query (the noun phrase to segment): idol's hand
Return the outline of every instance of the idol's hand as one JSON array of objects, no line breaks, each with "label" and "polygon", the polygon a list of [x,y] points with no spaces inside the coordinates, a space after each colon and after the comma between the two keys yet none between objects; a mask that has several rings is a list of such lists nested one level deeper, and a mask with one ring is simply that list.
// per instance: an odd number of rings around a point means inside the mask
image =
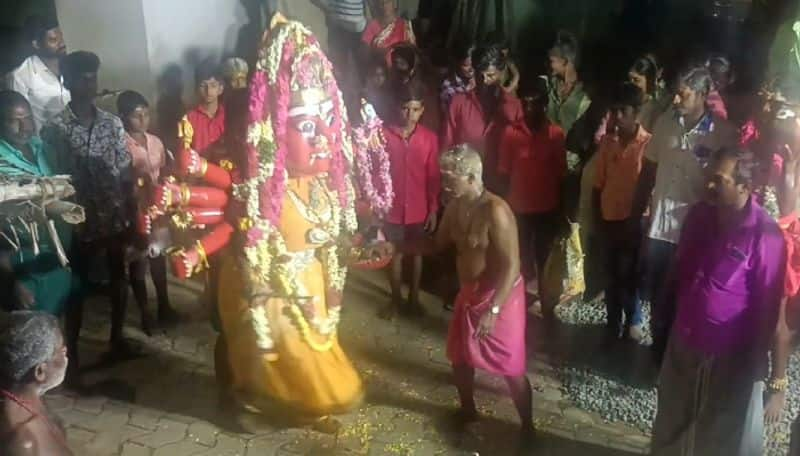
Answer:
[{"label": "idol's hand", "polygon": [[474,336],[478,339],[482,339],[490,335],[493,331],[497,318],[498,317],[490,312],[486,312],[481,318],[477,329]]}]

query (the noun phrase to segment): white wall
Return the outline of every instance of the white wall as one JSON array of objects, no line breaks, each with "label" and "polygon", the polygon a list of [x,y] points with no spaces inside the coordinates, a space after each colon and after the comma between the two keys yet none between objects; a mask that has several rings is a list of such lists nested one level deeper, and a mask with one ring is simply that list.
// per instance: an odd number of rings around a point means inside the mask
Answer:
[{"label": "white wall", "polygon": [[193,73],[197,64],[207,58],[220,59],[234,54],[236,48],[238,31],[248,22],[247,12],[238,0],[139,0],[143,6],[147,51],[149,58],[152,79],[157,80],[169,65],[178,64],[183,70],[185,93],[190,104],[193,93],[194,78]]},{"label": "white wall", "polygon": [[312,4],[310,0],[279,0],[278,5],[279,11],[290,19],[299,21],[305,24],[315,35],[325,49],[327,49],[327,28],[325,24],[325,17],[321,10]]},{"label": "white wall", "polygon": [[[152,101],[156,100],[158,92],[157,80],[170,65],[176,65],[183,71],[184,97],[188,103],[192,103],[194,81],[193,74],[196,64],[206,58],[219,58],[234,55],[243,30],[250,32],[244,42],[254,48],[260,39],[260,24],[253,23],[244,4],[253,0],[55,0],[58,14],[68,48],[72,50],[88,50],[98,54],[102,62],[100,77],[101,89],[131,89],[139,91]],[[327,42],[327,30],[323,13],[308,0],[278,0],[279,10],[291,19],[301,21],[311,29],[326,48]],[[417,0],[403,0],[400,8],[413,16],[416,12]]]},{"label": "white wall", "polygon": [[55,0],[59,19],[69,51],[82,50],[92,51],[101,58],[99,81],[101,89],[133,89],[149,95],[154,89],[146,47],[145,28],[141,2],[137,0]]}]

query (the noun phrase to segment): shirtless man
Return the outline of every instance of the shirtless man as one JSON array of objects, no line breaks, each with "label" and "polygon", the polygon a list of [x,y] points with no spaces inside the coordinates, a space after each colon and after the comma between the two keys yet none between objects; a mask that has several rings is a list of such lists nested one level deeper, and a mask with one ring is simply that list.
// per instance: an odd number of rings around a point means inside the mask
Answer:
[{"label": "shirtless man", "polygon": [[434,238],[400,245],[399,250],[405,253],[433,254],[454,245],[457,251],[457,266],[460,288],[448,334],[447,353],[452,364],[461,404],[458,418],[461,424],[476,420],[478,416],[474,400],[474,369],[479,368],[505,378],[521,420],[521,435],[525,443],[533,437],[531,385],[526,375],[526,351],[525,342],[526,310],[523,284],[521,280],[517,226],[511,209],[500,197],[485,190],[482,180],[482,162],[478,152],[466,145],[459,145],[444,152],[440,158],[442,188],[449,198],[449,203],[444,213],[442,223]]},{"label": "shirtless man", "polygon": [[0,314],[0,456],[72,456],[71,452],[67,445],[66,436],[60,424],[47,410],[42,399],[45,393],[63,383],[68,363],[64,338],[56,318],[41,312],[17,311]]}]

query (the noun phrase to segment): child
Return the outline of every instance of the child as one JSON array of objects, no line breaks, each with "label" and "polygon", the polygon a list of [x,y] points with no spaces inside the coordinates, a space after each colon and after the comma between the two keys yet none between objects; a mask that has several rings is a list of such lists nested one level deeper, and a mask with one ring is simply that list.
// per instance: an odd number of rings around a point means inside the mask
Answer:
[{"label": "child", "polygon": [[640,124],[638,118],[645,94],[634,84],[626,82],[619,88],[612,101],[611,116],[611,127],[599,144],[594,186],[593,205],[598,223],[604,236],[609,279],[606,289],[607,325],[611,339],[628,338],[639,341],[642,336],[641,326],[642,322],[640,304],[637,293],[637,266],[641,236],[640,220],[631,214],[634,196],[642,167],[644,152],[652,136]]},{"label": "child", "polygon": [[[386,218],[384,233],[390,242],[414,241],[436,230],[439,195],[438,136],[418,123],[425,110],[424,89],[420,84],[413,82],[401,87],[395,103],[399,120],[384,127],[386,149],[390,159],[393,188],[395,194],[393,205]],[[412,314],[421,312],[419,293],[422,265],[422,257],[413,256],[409,301],[407,306],[402,305],[401,290],[403,255],[397,254],[393,258],[390,273],[390,280],[392,291],[392,301],[381,313],[382,318],[391,319],[400,308]]]},{"label": "child", "polygon": [[190,147],[203,157],[217,162],[224,154],[220,149],[226,123],[226,111],[221,102],[221,97],[224,91],[225,80],[222,74],[221,66],[209,60],[200,64],[195,71],[195,78],[198,100],[197,105],[183,117],[179,131],[179,147],[183,146],[183,141],[190,141]]},{"label": "child", "polygon": [[[148,101],[140,94],[133,91],[126,91],[119,95],[117,102],[118,113],[122,120],[126,131],[126,143],[132,159],[133,172],[137,182],[137,198],[145,197],[153,186],[158,183],[161,170],[165,165],[166,156],[163,144],[156,136],[148,133],[150,118]],[[129,264],[130,283],[136,301],[141,311],[142,329],[147,335],[151,335],[151,318],[147,308],[147,292],[145,282],[145,274],[149,263],[152,281],[157,295],[159,323],[163,325],[176,323],[177,315],[170,305],[167,288],[166,259],[162,254],[145,260],[143,252],[138,258]]]},{"label": "child", "polygon": [[[179,129],[179,149],[188,146],[202,157],[212,162],[217,163],[221,160],[229,158],[229,154],[225,147],[226,111],[221,101],[225,85],[225,80],[222,67],[212,60],[206,60],[195,69],[195,78],[198,100],[197,106],[184,116]],[[217,275],[219,256],[213,256],[209,258],[210,268],[206,271],[205,286],[206,298],[211,308],[215,310],[218,285]]]},{"label": "child", "polygon": [[391,116],[389,105],[387,101],[389,89],[387,82],[389,76],[387,67],[383,58],[373,57],[367,61],[364,86],[362,90],[361,97],[367,100],[373,107],[381,119],[385,121]]}]

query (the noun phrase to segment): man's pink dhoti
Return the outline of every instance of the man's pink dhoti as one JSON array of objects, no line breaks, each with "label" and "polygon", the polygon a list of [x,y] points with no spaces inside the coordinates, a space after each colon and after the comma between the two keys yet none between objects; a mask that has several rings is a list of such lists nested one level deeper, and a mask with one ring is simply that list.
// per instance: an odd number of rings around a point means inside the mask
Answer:
[{"label": "man's pink dhoti", "polygon": [[496,290],[492,284],[482,280],[467,284],[463,284],[455,302],[454,314],[450,324],[447,346],[447,356],[453,365],[464,365],[485,370],[490,373],[503,376],[518,376],[526,374],[526,352],[525,335],[527,315],[523,280],[518,277],[507,300],[503,305],[491,334],[479,340],[475,335],[483,315],[489,313]]}]

